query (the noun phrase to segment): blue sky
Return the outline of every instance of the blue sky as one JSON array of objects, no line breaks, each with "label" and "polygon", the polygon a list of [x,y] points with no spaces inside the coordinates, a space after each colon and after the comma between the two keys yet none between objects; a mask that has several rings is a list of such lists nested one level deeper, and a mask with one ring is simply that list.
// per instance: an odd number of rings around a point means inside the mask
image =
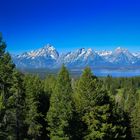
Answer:
[{"label": "blue sky", "polygon": [[57,50],[64,52],[77,49],[82,47],[89,48],[90,47],[97,50],[108,49],[106,50],[111,50],[119,46],[127,48],[131,51],[140,51],[140,0],[0,0],[0,29],[7,44],[7,49],[12,53],[19,53],[30,50],[34,49],[39,48],[48,43],[54,45]]}]

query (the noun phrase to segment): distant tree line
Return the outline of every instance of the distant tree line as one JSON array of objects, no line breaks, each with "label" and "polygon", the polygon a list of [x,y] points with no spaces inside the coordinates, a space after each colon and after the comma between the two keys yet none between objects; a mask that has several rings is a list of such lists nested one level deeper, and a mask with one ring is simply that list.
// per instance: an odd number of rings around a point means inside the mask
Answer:
[{"label": "distant tree line", "polygon": [[126,78],[113,78],[109,76],[104,78],[98,78],[92,74],[91,68],[85,68],[85,69],[80,77],[76,79],[72,79],[69,74],[67,68],[63,65],[57,76],[53,76],[51,75],[47,76],[45,80],[41,80],[38,76],[23,74],[17,70],[11,59],[10,55],[5,50],[7,46],[0,35],[0,140],[116,140],[139,140],[140,138],[140,77]]}]

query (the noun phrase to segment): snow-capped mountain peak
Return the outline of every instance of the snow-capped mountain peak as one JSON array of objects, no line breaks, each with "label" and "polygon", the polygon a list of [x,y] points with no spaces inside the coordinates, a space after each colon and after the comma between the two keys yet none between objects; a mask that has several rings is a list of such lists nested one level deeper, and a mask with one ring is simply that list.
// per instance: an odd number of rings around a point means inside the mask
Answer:
[{"label": "snow-capped mountain peak", "polygon": [[115,50],[115,53],[124,53],[128,52],[128,49],[123,48],[119,47],[118,46]]},{"label": "snow-capped mountain peak", "polygon": [[115,50],[109,58],[108,56],[108,61],[114,64],[124,65],[128,65],[133,64],[137,61],[136,57],[132,56],[134,55],[128,51],[128,49],[123,48],[119,47],[115,49]]},{"label": "snow-capped mountain peak", "polygon": [[135,52],[137,53],[132,53],[133,55],[134,56],[138,58],[140,58],[140,52]]},{"label": "snow-capped mountain peak", "polygon": [[93,56],[95,52],[93,52],[93,51],[90,47],[88,50],[87,48],[84,58],[87,59],[89,58],[87,57],[93,57]]},{"label": "snow-capped mountain peak", "polygon": [[55,51],[57,49],[53,48],[55,47],[50,44],[48,44],[43,47],[43,48],[48,50],[51,51]]},{"label": "snow-capped mountain peak", "polygon": [[59,57],[59,54],[53,46],[49,44],[46,45],[42,48],[35,50],[29,51],[31,52],[26,52],[20,55],[15,56],[13,57],[13,61],[15,62],[18,67],[33,68],[45,68],[52,67],[56,62]]},{"label": "snow-capped mountain peak", "polygon": [[85,53],[86,52],[85,48],[80,48],[82,49],[77,49],[76,51],[77,55],[81,55]]},{"label": "snow-capped mountain peak", "polygon": [[20,55],[18,55],[18,58],[29,58],[34,59],[38,57],[51,57],[52,59],[56,59],[60,56],[59,55],[55,48],[49,44],[47,45],[42,48],[35,50],[33,50],[29,52],[24,53]]},{"label": "snow-capped mountain peak", "polygon": [[59,54],[53,46],[49,44],[47,44],[42,48],[28,52],[26,52],[20,55],[14,56],[16,55],[12,55],[13,60],[17,66],[17,67],[26,68],[48,68],[59,67],[63,64],[64,64],[69,67],[72,68],[76,67],[79,68],[87,66],[94,67],[98,66],[102,67],[111,66],[124,66],[139,65],[140,63],[140,53],[132,53],[128,51],[128,49],[123,48],[119,47],[117,48],[113,51],[104,50],[102,51],[93,51],[91,48],[87,49],[83,48],[70,52],[59,55]]},{"label": "snow-capped mountain peak", "polygon": [[89,53],[93,51],[90,47],[89,49],[88,47],[87,52],[89,52]]}]

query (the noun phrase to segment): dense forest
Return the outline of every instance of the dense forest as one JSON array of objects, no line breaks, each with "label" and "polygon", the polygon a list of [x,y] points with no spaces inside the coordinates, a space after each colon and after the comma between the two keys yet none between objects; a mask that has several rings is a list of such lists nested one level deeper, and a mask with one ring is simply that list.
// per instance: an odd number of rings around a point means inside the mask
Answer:
[{"label": "dense forest", "polygon": [[119,140],[123,139],[128,140],[140,140],[140,77],[124,78],[113,78],[110,76],[102,78],[97,78],[87,66],[79,78],[71,78],[66,67],[63,65],[58,75],[50,75],[43,79],[38,76],[27,74],[23,74],[17,70],[11,59],[10,55],[6,51],[6,45],[1,36],[0,39],[0,140],[115,140],[113,139]]}]

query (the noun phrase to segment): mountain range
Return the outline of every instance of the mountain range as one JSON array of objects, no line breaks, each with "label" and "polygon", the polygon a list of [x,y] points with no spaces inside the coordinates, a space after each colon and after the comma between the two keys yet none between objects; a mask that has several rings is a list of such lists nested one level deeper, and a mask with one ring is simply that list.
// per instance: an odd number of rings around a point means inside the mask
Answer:
[{"label": "mountain range", "polygon": [[28,52],[23,53],[19,55],[13,55],[12,58],[14,62],[18,68],[50,68],[50,69],[54,68],[58,68],[63,64],[70,68],[83,68],[87,66],[90,66],[91,68],[100,67],[98,68],[107,67],[127,67],[136,66],[136,67],[140,66],[140,52],[134,53],[131,52],[127,49],[126,49],[119,47],[117,48],[113,51],[109,51],[105,50],[101,51],[95,51],[90,48],[88,49],[82,48],[75,51],[65,53],[61,54],[51,45],[49,44],[42,48]]}]

